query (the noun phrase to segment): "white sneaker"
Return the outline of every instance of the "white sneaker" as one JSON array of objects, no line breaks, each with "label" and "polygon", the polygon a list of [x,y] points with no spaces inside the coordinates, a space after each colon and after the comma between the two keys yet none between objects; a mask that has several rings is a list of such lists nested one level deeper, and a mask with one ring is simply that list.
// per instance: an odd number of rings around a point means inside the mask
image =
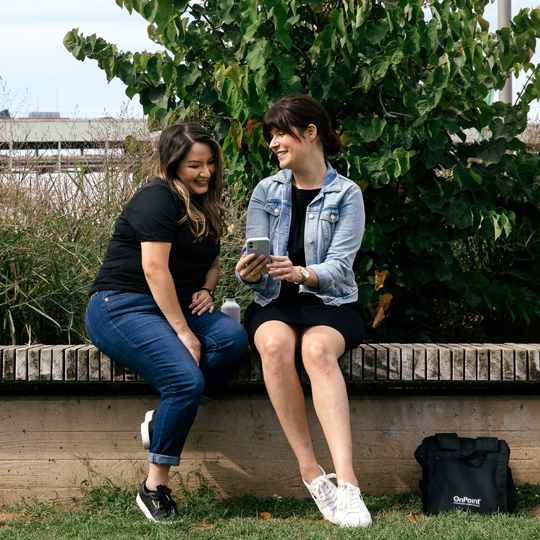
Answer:
[{"label": "white sneaker", "polygon": [[343,480],[339,480],[337,492],[337,507],[335,517],[336,523],[342,527],[367,527],[373,523],[369,512],[366,507],[361,495],[360,489],[349,483],[345,483]]},{"label": "white sneaker", "polygon": [[332,474],[326,475],[323,469],[319,465],[322,475],[316,478],[309,484],[303,480],[311,495],[320,511],[326,519],[335,524],[337,524],[335,517],[337,506],[337,493],[338,491],[336,485],[330,481],[330,478],[336,478],[336,474]]},{"label": "white sneaker", "polygon": [[141,425],[141,436],[143,444],[143,449],[149,450],[151,445],[152,438],[156,413],[157,411],[153,410],[146,413],[144,422]]}]

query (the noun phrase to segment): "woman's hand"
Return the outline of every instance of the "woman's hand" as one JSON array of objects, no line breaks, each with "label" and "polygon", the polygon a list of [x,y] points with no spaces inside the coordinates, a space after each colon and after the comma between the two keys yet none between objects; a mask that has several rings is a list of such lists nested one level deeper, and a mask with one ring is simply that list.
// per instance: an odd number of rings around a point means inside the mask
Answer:
[{"label": "woman's hand", "polygon": [[256,258],[254,253],[250,253],[249,255],[243,255],[237,264],[236,269],[240,276],[245,282],[254,283],[260,281],[262,273],[266,268],[266,258],[263,254]]},{"label": "woman's hand", "polygon": [[192,297],[192,302],[189,307],[191,309],[192,307],[192,314],[202,315],[203,313],[207,311],[211,314],[214,310],[214,305],[213,300],[210,294],[207,290],[201,290],[194,293]]},{"label": "woman's hand", "polygon": [[187,325],[186,327],[176,333],[178,337],[184,345],[193,358],[196,364],[198,365],[200,364],[201,350],[201,345],[199,341]]},{"label": "woman's hand", "polygon": [[285,280],[289,282],[299,282],[302,278],[299,267],[293,265],[288,256],[277,256],[271,255],[270,257],[272,261],[268,274],[276,281],[281,281]]}]

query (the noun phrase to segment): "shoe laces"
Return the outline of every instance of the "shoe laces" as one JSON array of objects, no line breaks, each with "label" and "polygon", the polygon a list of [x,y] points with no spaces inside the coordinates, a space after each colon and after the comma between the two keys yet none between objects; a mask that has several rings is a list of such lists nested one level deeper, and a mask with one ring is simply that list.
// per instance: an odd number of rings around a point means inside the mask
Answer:
[{"label": "shoe laces", "polygon": [[158,485],[156,491],[156,493],[160,503],[160,505],[168,516],[172,514],[178,513],[176,504],[173,500],[171,496],[172,491],[167,487],[163,485]]},{"label": "shoe laces", "polygon": [[[331,478],[337,478],[336,474],[333,473],[328,475],[324,474],[317,478],[315,484],[310,490],[312,494],[316,498],[321,501],[325,501],[334,502],[331,500],[336,498],[336,490],[331,488],[335,486],[328,480]],[[332,499],[332,494],[334,496]]]},{"label": "shoe laces", "polygon": [[343,510],[348,509],[348,511],[353,512],[360,512],[361,508],[361,504],[362,498],[360,491],[360,489],[356,487],[349,483],[345,483],[343,480],[339,480],[338,484],[340,488],[340,494],[338,502],[338,509]]}]

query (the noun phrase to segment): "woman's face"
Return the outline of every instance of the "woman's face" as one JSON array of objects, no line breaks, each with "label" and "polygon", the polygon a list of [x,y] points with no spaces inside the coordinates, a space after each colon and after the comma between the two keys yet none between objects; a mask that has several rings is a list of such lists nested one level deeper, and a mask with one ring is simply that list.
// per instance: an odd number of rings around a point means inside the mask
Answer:
[{"label": "woman's face", "polygon": [[176,175],[185,185],[190,193],[196,195],[205,194],[208,190],[210,182],[215,172],[216,167],[215,163],[215,159],[211,148],[208,144],[195,142],[185,157],[179,164]]},{"label": "woman's face", "polygon": [[280,168],[294,170],[303,166],[304,162],[311,159],[311,154],[312,146],[303,134],[298,133],[299,139],[275,128],[271,130],[272,139],[269,144],[270,149],[278,156]]}]

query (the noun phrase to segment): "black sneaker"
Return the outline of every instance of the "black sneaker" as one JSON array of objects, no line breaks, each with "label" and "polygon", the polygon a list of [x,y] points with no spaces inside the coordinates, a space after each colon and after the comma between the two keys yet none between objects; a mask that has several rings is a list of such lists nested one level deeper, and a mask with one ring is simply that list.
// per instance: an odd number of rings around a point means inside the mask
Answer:
[{"label": "black sneaker", "polygon": [[146,413],[144,422],[141,425],[141,435],[144,449],[148,450],[150,449],[156,413],[157,411],[153,410]]},{"label": "black sneaker", "polygon": [[159,485],[156,491],[150,491],[146,489],[146,479],[142,484],[136,499],[138,505],[149,520],[155,522],[175,522],[180,520],[180,516],[178,513],[176,504],[171,497],[171,490],[165,486]]}]

